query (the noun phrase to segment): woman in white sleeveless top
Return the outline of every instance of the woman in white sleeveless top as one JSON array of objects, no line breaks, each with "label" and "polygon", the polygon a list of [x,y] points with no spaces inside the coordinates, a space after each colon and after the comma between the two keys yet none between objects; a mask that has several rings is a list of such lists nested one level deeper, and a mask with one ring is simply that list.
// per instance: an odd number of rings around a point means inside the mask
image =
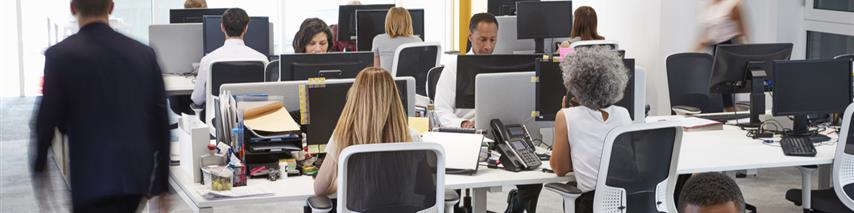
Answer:
[{"label": "woman in white sleeveless top", "polygon": [[631,119],[628,112],[625,108],[613,105],[622,98],[628,79],[628,72],[617,52],[606,48],[596,47],[578,49],[574,54],[564,58],[561,64],[566,88],[573,96],[572,101],[578,103],[578,106],[572,106],[561,110],[556,114],[554,143],[550,163],[552,168],[557,176],[563,176],[570,172],[574,172],[578,188],[584,192],[595,190],[601,156],[607,134],[616,127],[631,124]]},{"label": "woman in white sleeveless top", "polygon": [[[699,52],[710,48],[713,55],[717,45],[726,44],[741,44],[747,42],[747,34],[746,27],[741,10],[741,0],[706,0],[702,11],[700,15],[702,30],[700,35],[700,39],[695,50]],[[735,111],[733,99],[731,94],[722,94],[722,101],[726,111]]]}]

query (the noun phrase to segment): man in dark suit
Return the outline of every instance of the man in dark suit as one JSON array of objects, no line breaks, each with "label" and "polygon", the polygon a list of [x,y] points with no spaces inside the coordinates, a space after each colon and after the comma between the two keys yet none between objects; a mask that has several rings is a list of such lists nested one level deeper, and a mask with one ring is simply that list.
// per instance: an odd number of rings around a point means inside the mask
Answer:
[{"label": "man in dark suit", "polygon": [[80,31],[45,51],[45,60],[43,93],[36,117],[36,140],[33,149],[33,168],[35,175],[44,174],[48,152],[56,127],[68,137],[71,195],[74,212],[138,212],[144,200],[150,197],[168,193],[167,183],[170,155],[167,110],[164,85],[154,51],[149,47],[115,31],[108,26],[108,18],[113,9],[113,0],[71,0],[71,13],[76,17],[80,27]]}]

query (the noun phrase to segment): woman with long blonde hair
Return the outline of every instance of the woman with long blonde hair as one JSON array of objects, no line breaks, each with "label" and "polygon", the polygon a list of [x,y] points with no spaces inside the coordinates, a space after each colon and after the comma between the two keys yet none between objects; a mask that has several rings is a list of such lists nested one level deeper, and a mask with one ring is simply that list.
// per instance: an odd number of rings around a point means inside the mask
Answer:
[{"label": "woman with long blonde hair", "polygon": [[377,35],[373,38],[371,51],[374,52],[374,66],[383,68],[387,70],[391,70],[395,51],[399,46],[407,43],[422,42],[421,38],[414,34],[412,18],[408,10],[402,7],[394,7],[389,9],[385,21],[385,33]]},{"label": "woman with long blonde hair", "polygon": [[407,121],[407,115],[403,108],[398,89],[393,78],[386,70],[376,67],[370,67],[363,70],[359,73],[347,94],[347,100],[332,136],[326,147],[326,157],[314,181],[315,195],[324,196],[337,192],[336,188],[338,156],[344,148],[353,145],[382,143],[405,142],[419,139],[417,133],[409,129]]}]

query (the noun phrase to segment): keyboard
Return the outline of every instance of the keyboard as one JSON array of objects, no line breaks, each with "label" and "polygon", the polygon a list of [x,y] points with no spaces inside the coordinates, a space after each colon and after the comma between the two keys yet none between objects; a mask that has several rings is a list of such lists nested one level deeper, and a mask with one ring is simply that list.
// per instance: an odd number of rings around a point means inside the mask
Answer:
[{"label": "keyboard", "polygon": [[748,118],[750,117],[750,113],[716,113],[714,114],[710,114],[702,115],[704,114],[697,115],[694,117],[700,118],[717,121],[720,122],[725,123],[726,121],[733,120]]},{"label": "keyboard", "polygon": [[780,142],[782,150],[786,156],[806,156],[811,157],[816,156],[817,152],[814,146],[809,137],[800,137],[784,136]]}]

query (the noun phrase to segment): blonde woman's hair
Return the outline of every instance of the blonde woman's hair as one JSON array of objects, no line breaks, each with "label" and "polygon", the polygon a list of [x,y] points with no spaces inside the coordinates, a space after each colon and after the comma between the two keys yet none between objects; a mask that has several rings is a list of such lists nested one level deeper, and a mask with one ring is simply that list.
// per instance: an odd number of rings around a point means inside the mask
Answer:
[{"label": "blonde woman's hair", "polygon": [[362,70],[357,76],[347,95],[347,100],[337,124],[333,133],[334,142],[337,146],[337,153],[351,145],[402,142],[411,141],[407,120],[407,115],[403,108],[401,98],[393,78],[386,70],[376,67],[370,67]]},{"label": "blonde woman's hair", "polygon": [[385,21],[385,30],[388,35],[392,38],[400,36],[411,36],[414,34],[413,29],[412,19],[410,13],[405,8],[401,7],[392,7],[388,12]]},{"label": "blonde woman's hair", "polygon": [[184,8],[188,9],[193,8],[207,8],[207,5],[206,0],[186,0],[184,4]]}]

